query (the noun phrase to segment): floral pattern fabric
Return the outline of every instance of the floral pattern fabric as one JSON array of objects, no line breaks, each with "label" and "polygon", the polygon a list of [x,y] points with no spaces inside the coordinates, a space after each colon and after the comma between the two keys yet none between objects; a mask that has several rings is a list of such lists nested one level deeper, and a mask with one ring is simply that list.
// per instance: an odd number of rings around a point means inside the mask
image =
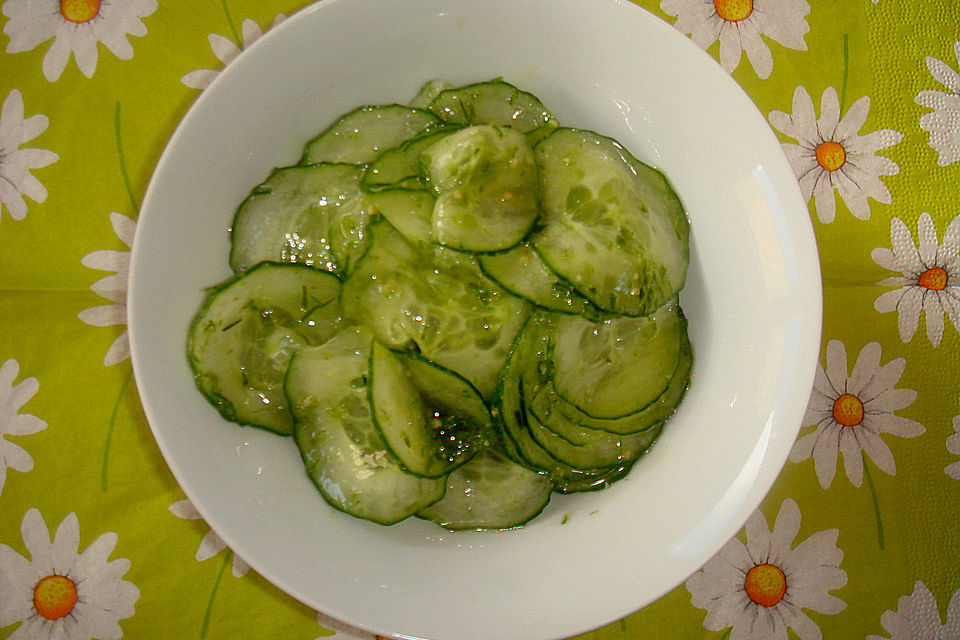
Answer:
[{"label": "floral pattern fabric", "polygon": [[[770,493],[735,538],[676,589],[643,609],[582,637],[586,640],[628,640],[663,637],[708,640],[863,638],[867,640],[960,639],[960,578],[955,569],[960,540],[960,110],[960,27],[957,0],[824,2],[812,0],[633,0],[698,45],[747,92],[781,144],[805,199],[820,252],[824,297],[823,338],[814,387],[790,458]],[[241,638],[253,640],[375,637],[294,601],[259,575],[209,526],[178,487],[155,444],[134,388],[126,329],[126,282],[141,201],[160,154],[186,110],[233,60],[271,29],[307,5],[307,0],[0,0],[0,408],[0,639]]]}]

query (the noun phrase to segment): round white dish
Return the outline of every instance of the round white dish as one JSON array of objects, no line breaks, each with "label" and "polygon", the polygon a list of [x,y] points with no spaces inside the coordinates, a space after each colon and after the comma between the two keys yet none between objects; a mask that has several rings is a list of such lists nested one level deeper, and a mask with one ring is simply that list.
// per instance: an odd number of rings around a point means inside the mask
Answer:
[{"label": "round white dish", "polygon": [[[309,606],[380,635],[440,640],[553,639],[588,631],[637,610],[682,582],[735,534],[775,481],[796,435],[811,387],[820,338],[821,302],[819,267],[811,225],[793,173],[766,122],[740,88],[710,57],[670,26],[624,0],[325,0],[286,20],[232,62],[190,109],[160,160],[141,210],[131,264],[128,315],[134,369],[143,405],[164,457],[189,498],[228,545],[268,580]],[[226,423],[195,389],[184,351],[188,328],[207,287],[228,277],[229,225],[238,202],[274,168],[296,162],[305,142],[340,115],[358,105],[407,101],[427,79],[440,78],[459,84],[499,76],[537,95],[564,124],[608,134],[669,176],[688,209],[692,232],[692,262],[683,300],[696,357],[691,389],[662,437],[626,478],[603,492],[554,497],[542,515],[520,530],[450,533],[416,518],[388,528],[355,519],[328,507],[310,483],[291,440]]]}]

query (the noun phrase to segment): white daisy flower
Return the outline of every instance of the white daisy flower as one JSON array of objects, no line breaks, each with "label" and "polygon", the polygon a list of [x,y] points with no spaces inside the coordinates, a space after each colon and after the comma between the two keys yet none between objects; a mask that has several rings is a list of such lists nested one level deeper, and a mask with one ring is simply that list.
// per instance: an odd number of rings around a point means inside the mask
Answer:
[{"label": "white daisy flower", "polygon": [[375,635],[348,625],[317,611],[317,623],[323,627],[333,632],[332,636],[330,635],[318,637],[316,640],[324,640],[324,638],[335,638],[341,640],[374,640],[380,637]]},{"label": "white daisy flower", "polygon": [[936,599],[922,581],[916,581],[912,595],[899,598],[897,611],[885,611],[881,616],[881,624],[890,637],[869,635],[866,640],[917,640],[923,638],[933,640],[952,640],[960,637],[960,589],[954,592],[947,607],[946,623],[942,625]]},{"label": "white daisy flower", "polygon": [[[222,540],[211,528],[205,535],[201,541],[195,556],[197,561],[203,561],[216,555],[227,546]],[[169,506],[169,510],[179,518],[187,520],[202,520],[202,517],[193,504],[187,499],[183,499]],[[251,567],[235,553],[233,553],[232,572],[235,577],[243,577]]]},{"label": "white daisy flower", "polygon": [[814,429],[796,441],[789,457],[794,462],[801,462],[813,457],[817,476],[822,487],[829,487],[835,475],[838,453],[842,453],[846,474],[854,486],[860,487],[863,477],[863,452],[881,469],[892,476],[897,472],[892,452],[879,434],[886,433],[910,439],[924,433],[925,428],[916,421],[894,414],[913,403],[917,396],[915,390],[895,388],[905,369],[905,359],[897,358],[880,367],[881,347],[877,341],[866,345],[859,354],[852,375],[848,377],[847,357],[844,345],[839,340],[831,340],[826,347],[826,368],[818,364],[810,399],[803,421],[803,425],[813,425]]},{"label": "white daisy flower", "polygon": [[810,11],[808,0],[661,0],[661,9],[666,13],[677,18],[674,27],[683,33],[689,34],[694,42],[703,49],[707,49],[719,39],[720,45],[720,64],[729,74],[736,69],[744,52],[760,78],[766,78],[771,74],[773,66],[772,54],[762,36],[766,36],[786,47],[797,50],[806,50],[805,34],[810,30],[805,18]]},{"label": "white daisy flower", "polygon": [[839,530],[833,529],[816,532],[795,547],[791,546],[800,528],[800,510],[791,498],[782,503],[771,532],[762,513],[757,509],[745,524],[746,544],[735,538],[685,582],[693,605],[707,611],[703,626],[716,632],[731,626],[730,640],[787,640],[789,627],[803,640],[821,640],[821,630],[801,609],[808,609],[824,614],[837,614],[847,606],[844,602],[828,592],[847,584],[846,572],[839,567],[844,554],[836,545]]},{"label": "white daisy flower", "polygon": [[821,96],[820,119],[816,118],[812,99],[804,86],[797,86],[794,95],[791,115],[778,111],[770,112],[769,122],[785,135],[796,139],[799,144],[783,143],[783,148],[798,179],[805,201],[814,196],[817,215],[821,222],[829,224],[835,217],[835,202],[834,189],[838,190],[845,204],[855,217],[865,220],[870,216],[868,197],[885,204],[892,203],[891,194],[879,177],[899,173],[899,166],[888,158],[876,155],[878,151],[899,143],[904,135],[892,129],[884,129],[860,135],[860,131],[868,117],[870,100],[868,96],[860,97],[841,118],[837,91],[829,86]]},{"label": "white daisy flower", "polygon": [[925,311],[927,336],[933,346],[939,346],[943,334],[945,313],[955,327],[960,329],[960,234],[960,215],[950,222],[944,234],[942,243],[938,242],[936,227],[931,216],[925,212],[919,217],[917,243],[913,241],[911,233],[903,221],[895,217],[891,222],[891,249],[875,248],[870,255],[879,266],[892,271],[899,271],[901,275],[888,278],[876,283],[882,286],[893,286],[898,288],[881,294],[875,301],[875,309],[882,314],[897,310],[900,336],[903,342],[910,342],[917,329],[921,311]]},{"label": "white daisy flower", "polygon": [[34,139],[47,129],[49,121],[46,115],[38,114],[24,119],[24,106],[20,90],[14,89],[7,94],[0,112],[0,206],[0,214],[4,205],[13,219],[22,221],[28,209],[23,196],[31,198],[35,202],[40,203],[46,201],[47,191],[43,184],[29,172],[32,170],[45,167],[59,159],[58,154],[46,150],[33,148],[20,148],[20,146]]},{"label": "white daisy flower", "polygon": [[[921,90],[915,98],[916,103],[934,111],[922,115],[919,120],[920,127],[929,133],[929,145],[938,152],[938,162],[941,167],[960,160],[960,74],[943,61],[927,56],[926,64],[933,78],[949,90],[948,91]],[[960,40],[954,43],[954,52],[960,66]]]},{"label": "white daisy flower", "polygon": [[127,60],[133,57],[133,48],[127,39],[127,35],[144,36],[148,30],[141,20],[155,11],[158,5],[156,0],[6,0],[3,5],[3,14],[10,18],[3,30],[10,38],[6,50],[9,54],[30,51],[51,38],[55,39],[44,56],[42,67],[45,77],[52,82],[58,80],[72,53],[81,72],[89,79],[96,70],[98,41],[120,59]]},{"label": "white daisy flower", "polygon": [[33,458],[23,449],[12,442],[6,440],[4,436],[14,436],[31,435],[43,430],[48,426],[44,421],[32,415],[19,413],[20,409],[34,396],[39,386],[37,379],[32,377],[24,379],[17,384],[13,384],[19,373],[19,366],[16,360],[9,359],[0,366],[0,493],[4,487],[7,467],[22,472],[29,472],[33,467]]},{"label": "white daisy flower", "polygon": [[0,609],[0,628],[19,622],[23,623],[9,636],[8,640],[89,640],[93,638],[105,640],[118,640],[123,634],[118,622],[133,615],[140,592],[136,585],[122,579],[131,564],[125,557],[107,561],[117,543],[117,535],[112,532],[102,534],[79,555],[79,524],[75,512],[66,516],[57,529],[52,543],[44,520],[37,509],[30,509],[23,518],[21,528],[23,541],[31,557],[25,558],[8,546],[0,544]]},{"label": "white daisy flower", "polygon": [[[225,67],[244,50],[250,46],[263,35],[263,31],[255,21],[249,18],[244,20],[241,26],[242,40],[242,48],[227,37],[214,33],[207,35],[213,53]],[[219,70],[201,69],[187,73],[180,81],[186,86],[197,89],[205,89],[219,74]],[[287,18],[284,14],[278,14],[272,23],[271,28],[277,25]]]},{"label": "white daisy flower", "polygon": [[[105,271],[115,271],[115,274],[102,278],[91,285],[92,291],[114,303],[84,309],[78,315],[80,320],[92,326],[127,325],[126,307],[127,285],[130,257],[130,251],[99,250],[84,256],[80,261],[85,267]],[[136,222],[124,215],[111,212],[110,217],[112,225],[117,236],[128,248],[132,247],[136,229]],[[103,360],[105,366],[116,364],[129,357],[130,351],[127,331],[125,329],[114,341],[109,348]]]},{"label": "white daisy flower", "polygon": [[[951,453],[960,456],[960,415],[954,417],[953,422],[953,426],[955,433],[949,436],[946,441],[946,448]],[[949,464],[944,471],[951,477],[955,479],[960,479],[960,461]]]}]

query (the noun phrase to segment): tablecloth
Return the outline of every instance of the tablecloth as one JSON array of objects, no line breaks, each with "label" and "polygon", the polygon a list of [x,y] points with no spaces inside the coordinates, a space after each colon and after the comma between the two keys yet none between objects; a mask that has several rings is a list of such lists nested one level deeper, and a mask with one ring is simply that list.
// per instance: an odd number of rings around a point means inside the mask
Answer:
[{"label": "tablecloth", "polygon": [[[800,436],[777,483],[737,537],[699,571],[655,603],[585,637],[788,640],[960,638],[960,68],[960,3],[956,0],[642,0],[638,3],[692,38],[741,84],[779,137],[806,197],[819,248],[824,288],[823,338],[817,376]],[[2,0],[0,51],[0,582],[0,638],[369,638],[300,604],[258,576],[211,531],[184,497],[154,443],[132,379],[125,323],[126,278],[138,209],[153,169],[177,122],[218,72],[265,31],[306,4],[301,0]]]}]

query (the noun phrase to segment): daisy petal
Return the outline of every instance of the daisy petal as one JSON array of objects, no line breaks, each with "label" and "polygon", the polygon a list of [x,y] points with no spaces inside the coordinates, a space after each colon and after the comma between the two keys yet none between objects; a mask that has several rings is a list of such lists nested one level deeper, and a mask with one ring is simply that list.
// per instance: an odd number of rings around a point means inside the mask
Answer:
[{"label": "daisy petal", "polygon": [[893,388],[898,382],[902,376],[907,362],[902,358],[897,358],[892,360],[882,367],[875,370],[873,374],[867,381],[860,393],[860,397],[866,402],[868,402]]},{"label": "daisy petal", "polygon": [[127,331],[124,331],[121,335],[116,338],[109,348],[103,360],[104,366],[112,366],[121,362],[130,357],[130,348]]},{"label": "daisy petal", "polygon": [[862,397],[861,393],[870,381],[880,365],[881,347],[878,342],[871,342],[862,349],[857,359],[851,376],[849,380],[846,392]]},{"label": "daisy petal", "polygon": [[833,388],[840,393],[847,393],[847,356],[844,344],[838,340],[832,340],[828,342],[826,349],[826,362],[825,373]]},{"label": "daisy petal", "polygon": [[[778,550],[788,549],[799,532],[801,521],[801,515],[797,504],[793,499],[787,498],[782,503],[776,517],[771,538],[771,548]],[[780,565],[783,561],[783,557],[771,556]]]},{"label": "daisy petal", "polygon": [[225,37],[211,32],[208,37],[208,41],[212,50],[217,58],[225,65],[234,59],[241,51],[234,42]]},{"label": "daisy petal", "polygon": [[798,134],[802,133],[805,137],[796,136],[798,140],[810,147],[814,147],[822,141],[817,134],[816,127],[812,125],[816,122],[816,117],[814,111],[813,101],[805,87],[798,85],[794,93],[792,105],[792,120],[796,129]]},{"label": "daisy petal", "polygon": [[891,220],[891,244],[901,272],[919,277],[926,269],[914,244],[910,231],[902,220],[896,217]]},{"label": "daisy petal", "polygon": [[857,439],[863,451],[881,470],[890,475],[896,475],[896,467],[892,452],[883,440],[877,435],[864,429],[859,431]]},{"label": "daisy petal", "polygon": [[135,236],[136,228],[136,222],[127,216],[119,213],[114,212],[110,214],[110,221],[116,235],[128,248],[132,248]]},{"label": "daisy petal", "polygon": [[201,90],[207,88],[216,77],[219,72],[207,69],[200,69],[185,74],[181,79],[182,84],[192,88]]},{"label": "daisy petal", "polygon": [[199,546],[195,558],[199,561],[203,561],[215,555],[224,549],[226,545],[216,533],[211,530],[206,533]]},{"label": "daisy petal", "polygon": [[44,75],[48,81],[54,82],[58,80],[62,74],[70,57],[71,51],[65,38],[57,38],[50,47],[43,59],[42,64],[42,68]]},{"label": "daisy petal", "polygon": [[839,448],[843,456],[843,463],[846,474],[853,485],[857,487],[861,486],[863,475],[863,469],[862,450],[855,436],[850,428],[846,428],[841,431],[839,442]]},{"label": "daisy petal", "polygon": [[957,589],[953,594],[948,604],[947,611],[945,629],[960,629],[960,589]]},{"label": "daisy petal", "polygon": [[887,313],[896,310],[899,304],[901,299],[908,289],[905,288],[895,290],[886,292],[880,295],[875,301],[874,308],[881,313]]},{"label": "daisy petal", "polygon": [[790,116],[783,111],[775,110],[768,115],[768,119],[771,125],[785,135],[796,139],[795,127]]},{"label": "daisy petal", "polygon": [[243,46],[244,50],[247,48],[263,34],[259,26],[254,20],[248,18],[243,21],[241,26],[241,30]]},{"label": "daisy petal", "polygon": [[820,117],[817,123],[821,138],[825,140],[842,140],[843,138],[836,136],[835,131],[837,130],[839,119],[839,99],[835,88],[831,86],[826,88],[821,97]]},{"label": "daisy petal", "polygon": [[813,453],[814,446],[819,435],[819,431],[814,431],[798,439],[794,444],[789,455],[789,459],[793,462],[802,462],[810,458]]},{"label": "daisy petal", "polygon": [[855,134],[862,128],[866,121],[869,112],[870,100],[869,96],[863,96],[854,103],[848,110],[837,126],[836,131],[836,139],[841,140],[845,140]]},{"label": "daisy petal", "polygon": [[925,61],[932,77],[946,87],[956,94],[960,94],[960,74],[942,61],[936,58],[928,56]]},{"label": "daisy petal", "polygon": [[[869,220],[871,212],[866,189],[860,184],[850,178],[841,170],[833,174],[842,200],[852,214],[860,220]],[[890,194],[881,183],[879,192],[874,198],[881,202],[890,201]]]},{"label": "daisy petal", "polygon": [[[903,134],[895,130],[889,129],[874,131],[858,137],[856,145],[859,151],[870,154],[887,148],[897,144],[903,139]],[[898,170],[881,174],[884,175],[891,175],[897,172]],[[897,166],[894,162],[893,166]]]},{"label": "daisy petal", "polygon": [[73,49],[74,58],[80,71],[88,78],[92,77],[96,69],[97,61],[97,41],[92,37],[81,37],[76,40]]},{"label": "daisy petal", "polygon": [[932,218],[929,213],[923,212],[918,221],[918,249],[920,260],[924,267],[929,268],[933,266],[935,262],[938,245],[937,235],[935,225]]},{"label": "daisy petal", "polygon": [[901,340],[905,343],[910,341],[915,333],[918,325],[924,288],[920,287],[913,287],[906,290],[897,305],[898,317],[898,323]]},{"label": "daisy petal", "polygon": [[864,400],[865,407],[867,414],[886,414],[894,412],[910,406],[915,400],[917,396],[917,391],[909,389],[889,389],[884,391],[878,396]]},{"label": "daisy petal", "polygon": [[819,626],[815,623],[807,616],[801,612],[791,619],[790,626],[801,640],[822,640],[822,634]]},{"label": "daisy petal", "polygon": [[720,45],[720,62],[723,69],[729,73],[733,72],[739,64],[743,50],[741,44],[738,30],[734,23],[724,22],[721,27],[719,35]]},{"label": "daisy petal", "polygon": [[825,172],[821,172],[813,188],[813,194],[815,202],[815,207],[819,220],[826,225],[834,220],[836,212],[836,207],[832,184],[829,178],[825,177]]},{"label": "daisy petal", "polygon": [[927,334],[930,343],[935,347],[939,346],[943,334],[944,324],[944,309],[939,296],[936,292],[929,291],[924,294],[922,307],[925,313],[925,318]]},{"label": "daisy petal", "polygon": [[748,519],[744,527],[748,540],[747,549],[754,563],[759,563],[764,562],[769,558],[769,554],[771,542],[771,533],[768,528],[767,522],[762,512],[757,508]]},{"label": "daisy petal", "polygon": [[835,475],[839,448],[840,428],[836,422],[821,431],[813,448],[812,455],[815,462],[815,471],[822,488],[827,489],[830,485]]},{"label": "daisy petal", "polygon": [[897,437],[910,438],[916,437],[925,433],[925,427],[920,423],[910,419],[892,414],[888,414],[876,419],[871,419],[871,424],[876,424],[879,432],[888,433]]},{"label": "daisy petal", "polygon": [[762,39],[759,31],[744,27],[739,30],[741,45],[759,78],[764,79],[770,76],[773,68],[773,58],[770,49]]}]

